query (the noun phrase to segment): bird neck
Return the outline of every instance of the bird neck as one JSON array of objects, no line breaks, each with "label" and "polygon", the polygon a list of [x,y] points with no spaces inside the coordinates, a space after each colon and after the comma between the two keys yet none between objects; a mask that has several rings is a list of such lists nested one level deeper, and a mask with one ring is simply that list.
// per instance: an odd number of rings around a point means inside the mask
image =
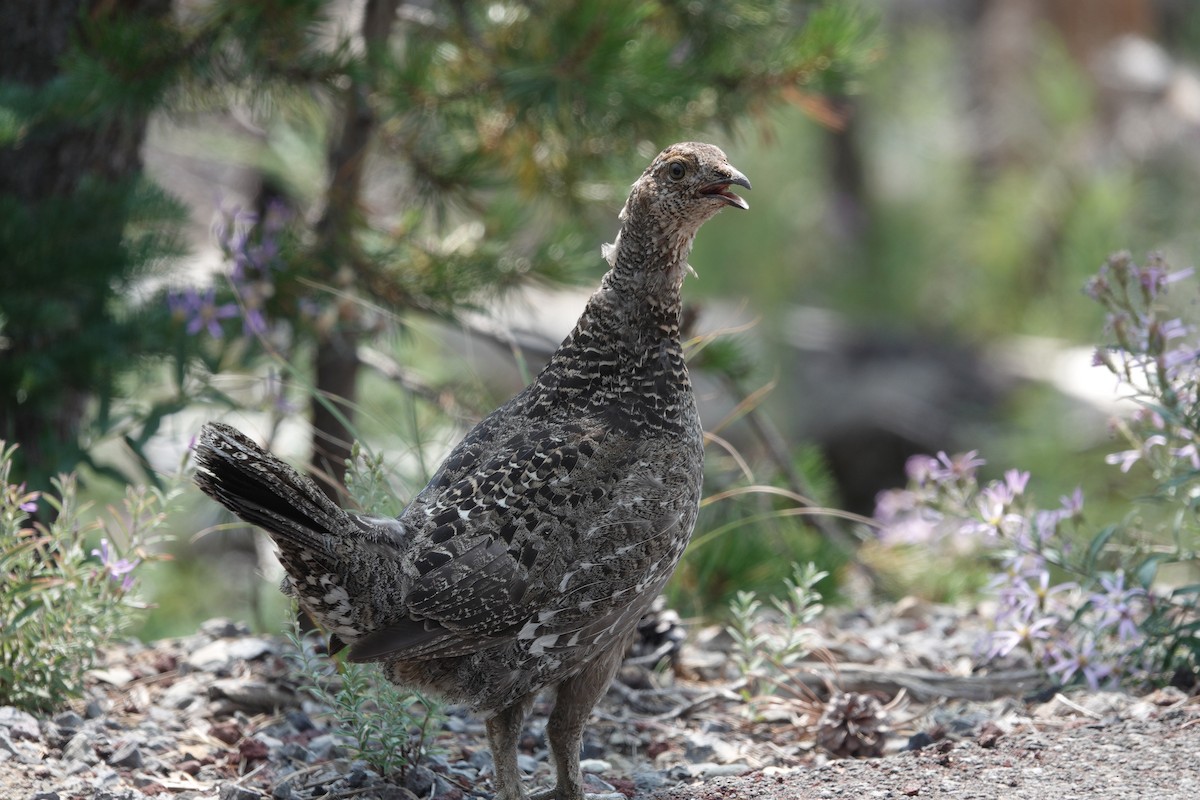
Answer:
[{"label": "bird neck", "polygon": [[590,300],[576,325],[531,388],[534,404],[583,406],[607,416],[616,428],[681,430],[692,424],[694,409],[680,337],[681,298],[680,291],[690,245],[655,243],[625,226],[608,254],[611,268]]}]

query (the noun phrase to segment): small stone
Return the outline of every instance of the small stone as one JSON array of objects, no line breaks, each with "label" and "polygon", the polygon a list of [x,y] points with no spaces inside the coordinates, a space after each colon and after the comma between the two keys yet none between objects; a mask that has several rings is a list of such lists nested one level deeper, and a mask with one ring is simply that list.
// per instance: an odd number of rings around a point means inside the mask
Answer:
[{"label": "small stone", "polygon": [[53,723],[59,727],[64,735],[70,735],[76,732],[84,723],[84,719],[78,713],[68,710],[57,715],[52,718]]},{"label": "small stone", "polygon": [[659,772],[655,770],[641,770],[634,772],[632,776],[635,788],[639,794],[647,794],[663,787],[666,783],[665,777]]},{"label": "small stone", "polygon": [[209,735],[225,744],[232,745],[239,741],[243,736],[242,728],[235,722],[229,721],[212,725],[209,731]]},{"label": "small stone", "polygon": [[60,796],[57,792],[51,791],[47,791],[43,792],[38,792],[31,796],[30,800],[61,800]]},{"label": "small stone", "polygon": [[293,709],[285,712],[285,717],[294,730],[299,733],[315,729],[315,725],[309,716],[304,711]]},{"label": "small stone", "polygon": [[238,744],[238,750],[241,757],[242,761],[266,760],[268,756],[270,749],[267,743],[262,741],[257,737],[244,739]]},{"label": "small stone", "polygon": [[580,770],[584,773],[604,774],[608,772],[612,769],[612,765],[608,762],[597,758],[588,758],[580,761]]},{"label": "small stone", "polygon": [[598,795],[603,795],[615,792],[615,787],[593,774],[585,773],[582,777],[583,788],[589,797],[594,798]]},{"label": "small stone", "polygon": [[93,771],[92,786],[97,789],[101,789],[110,784],[114,784],[120,781],[120,775],[114,770],[104,767],[96,767]]},{"label": "small stone", "polygon": [[88,673],[88,676],[93,679],[118,688],[122,687],[133,681],[136,677],[132,671],[122,666],[115,666],[110,668],[93,670]]},{"label": "small stone", "polygon": [[256,791],[245,787],[234,784],[225,784],[220,787],[219,794],[219,800],[262,800],[262,795]]},{"label": "small stone", "polygon": [[694,763],[712,761],[720,763],[729,763],[739,759],[739,754],[736,747],[721,737],[706,733],[688,733],[685,744],[685,757]]},{"label": "small stone", "polygon": [[537,770],[538,760],[526,754],[520,753],[517,758],[519,767],[524,773],[531,774]]},{"label": "small stone", "polygon": [[189,775],[194,776],[199,773],[203,765],[197,759],[187,759],[177,764],[176,769]]},{"label": "small stone", "polygon": [[187,666],[194,670],[205,672],[215,672],[228,666],[235,659],[231,652],[231,641],[224,639],[218,639],[201,647],[190,654],[186,660]]},{"label": "small stone", "polygon": [[144,761],[139,747],[135,742],[129,741],[121,743],[108,759],[109,765],[116,767],[123,767],[133,769],[142,768]]},{"label": "small stone", "polygon": [[480,771],[493,769],[493,759],[491,754],[488,750],[480,749],[471,753],[468,759],[468,763],[475,769]]},{"label": "small stone", "polygon": [[41,734],[37,719],[28,713],[14,707],[0,707],[0,728],[7,729],[10,736],[15,740],[28,740],[35,741],[40,739]]},{"label": "small stone", "polygon": [[435,784],[435,774],[425,766],[417,766],[416,768],[409,771],[405,784],[406,788],[419,797],[428,797],[432,795],[432,790]]},{"label": "small stone", "polygon": [[214,618],[201,623],[199,627],[199,633],[210,638],[226,638],[250,635],[250,629],[243,623],[223,618]]},{"label": "small stone", "polygon": [[323,734],[323,735],[315,737],[309,742],[307,748],[312,755],[314,760],[321,761],[339,756],[341,745],[337,737],[331,734]]},{"label": "small stone", "polygon": [[64,761],[79,761],[89,765],[98,763],[99,759],[93,746],[95,735],[88,732],[82,731],[73,736],[63,749],[62,757]]},{"label": "small stone", "polygon": [[311,755],[305,747],[295,742],[291,742],[283,745],[274,751],[274,755],[275,759],[285,759],[291,761],[297,761],[307,763],[311,760]]},{"label": "small stone", "polygon": [[693,777],[705,779],[718,777],[742,775],[751,770],[749,766],[743,763],[720,764],[712,763],[693,764],[690,771]]},{"label": "small stone", "polygon": [[299,702],[295,692],[281,686],[263,681],[246,679],[224,679],[211,682],[207,695],[211,699],[226,699],[243,709],[253,713],[276,711],[287,706],[294,706]]}]

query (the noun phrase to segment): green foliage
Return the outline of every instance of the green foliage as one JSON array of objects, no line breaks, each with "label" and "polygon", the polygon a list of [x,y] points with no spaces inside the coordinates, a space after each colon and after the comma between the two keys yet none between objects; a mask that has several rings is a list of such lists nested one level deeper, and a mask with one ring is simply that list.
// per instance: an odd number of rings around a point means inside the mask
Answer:
[{"label": "green foliage", "polygon": [[[161,270],[164,257],[179,253],[174,231],[183,214],[179,206],[156,188],[139,181],[115,182],[83,180],[71,196],[47,198],[38,202],[0,193],[0,252],[5,253],[5,268],[0,271],[0,335],[5,341],[5,357],[0,360],[0,433],[40,455],[31,473],[17,452],[18,467],[32,485],[46,489],[50,477],[86,460],[87,441],[111,435],[117,422],[106,416],[119,393],[121,376],[141,365],[140,359],[167,356],[173,352],[166,309],[157,305],[134,306],[126,302],[143,280]],[[35,423],[57,410],[90,399],[97,400],[99,415],[81,440],[61,433],[72,424],[65,419],[52,424]]]},{"label": "green foliage", "polygon": [[348,736],[353,756],[365,761],[385,776],[397,772],[400,783],[429,751],[431,730],[439,729],[442,712],[439,703],[416,692],[405,690],[386,680],[376,664],[358,664],[320,657],[315,654],[312,639],[301,638],[294,626],[288,636],[294,649],[294,665],[309,680],[304,689],[319,703],[327,708],[333,727]]},{"label": "green foliage", "polygon": [[[314,640],[302,638],[293,620],[288,636],[295,650],[294,664],[309,681],[305,688],[312,697],[329,710],[332,726],[348,736],[354,757],[363,759],[382,774],[398,773],[400,782],[428,751],[430,732],[439,728],[442,712],[441,703],[418,692],[401,688],[385,679],[378,664],[358,664],[336,658],[321,658],[314,652]],[[403,503],[388,481],[382,456],[368,453],[355,441],[347,466],[346,489],[360,507],[378,516],[396,516],[402,511]],[[297,617],[294,608],[291,620]]]},{"label": "green foliage", "polygon": [[731,656],[745,683],[743,693],[747,701],[773,695],[781,684],[786,684],[789,672],[797,662],[810,654],[808,643],[814,635],[810,625],[824,610],[817,584],[829,575],[810,563],[794,565],[792,576],[785,581],[786,591],[783,596],[772,596],[770,609],[765,608],[754,591],[739,591],[730,605],[731,623],[726,627],[735,643]]},{"label": "green foliage", "polygon": [[[87,507],[78,503],[75,477],[67,476],[55,480],[55,494],[32,492],[10,481],[14,450],[0,442],[0,703],[32,711],[52,711],[83,694],[85,673],[93,667],[102,647],[131,626],[140,608],[133,591],[134,572],[148,557],[164,519],[165,495],[145,487],[130,487],[120,510],[109,508],[107,516],[86,522]],[[53,523],[28,525],[29,516],[43,502],[56,512]],[[99,535],[99,547],[88,550]]]},{"label": "green foliage", "polygon": [[365,453],[360,442],[356,441],[352,446],[346,477],[346,490],[363,509],[367,509],[372,515],[382,517],[398,517],[402,512],[405,505],[400,495],[389,481],[386,474],[383,455]]}]

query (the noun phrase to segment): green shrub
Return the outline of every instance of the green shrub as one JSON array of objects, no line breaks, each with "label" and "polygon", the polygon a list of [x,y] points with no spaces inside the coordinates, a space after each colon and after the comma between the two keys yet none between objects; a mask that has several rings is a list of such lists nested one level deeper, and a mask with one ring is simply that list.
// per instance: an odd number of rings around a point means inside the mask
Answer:
[{"label": "green shrub", "polygon": [[[88,506],[78,503],[75,476],[67,475],[54,480],[54,493],[31,492],[10,480],[15,448],[0,441],[0,703],[32,711],[51,711],[82,695],[85,675],[95,664],[101,648],[129,627],[141,607],[134,592],[136,571],[153,556],[149,549],[164,518],[165,495],[144,485],[127,489],[122,509],[111,508],[93,521],[87,521]],[[54,520],[48,524],[30,521],[41,503],[49,507]]]}]

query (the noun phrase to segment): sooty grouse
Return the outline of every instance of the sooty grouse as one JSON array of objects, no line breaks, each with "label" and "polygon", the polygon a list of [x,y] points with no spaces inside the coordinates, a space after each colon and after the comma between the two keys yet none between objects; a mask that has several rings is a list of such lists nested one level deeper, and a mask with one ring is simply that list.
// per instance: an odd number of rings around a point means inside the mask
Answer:
[{"label": "sooty grouse", "polygon": [[612,677],[640,619],[671,574],[689,539],[697,514],[702,474],[702,432],[679,338],[681,286],[695,235],[702,224],[726,206],[749,208],[729,187],[751,185],[714,145],[681,142],[660,153],[632,187],[615,242],[603,250],[610,267],[575,327],[534,382],[472,429],[398,519],[373,518],[341,510],[307,480],[234,429],[216,422],[204,426],[196,451],[199,487],[246,521],[264,528],[277,544],[291,594],[330,633],[332,650],[349,645],[351,661],[381,661],[388,678],[468,705],[486,716],[499,800],[524,798],[517,766],[517,744],[525,714],[539,689],[556,687],[555,706],[547,727],[558,783],[535,797],[577,800],[582,797],[579,757],[583,724]]}]

